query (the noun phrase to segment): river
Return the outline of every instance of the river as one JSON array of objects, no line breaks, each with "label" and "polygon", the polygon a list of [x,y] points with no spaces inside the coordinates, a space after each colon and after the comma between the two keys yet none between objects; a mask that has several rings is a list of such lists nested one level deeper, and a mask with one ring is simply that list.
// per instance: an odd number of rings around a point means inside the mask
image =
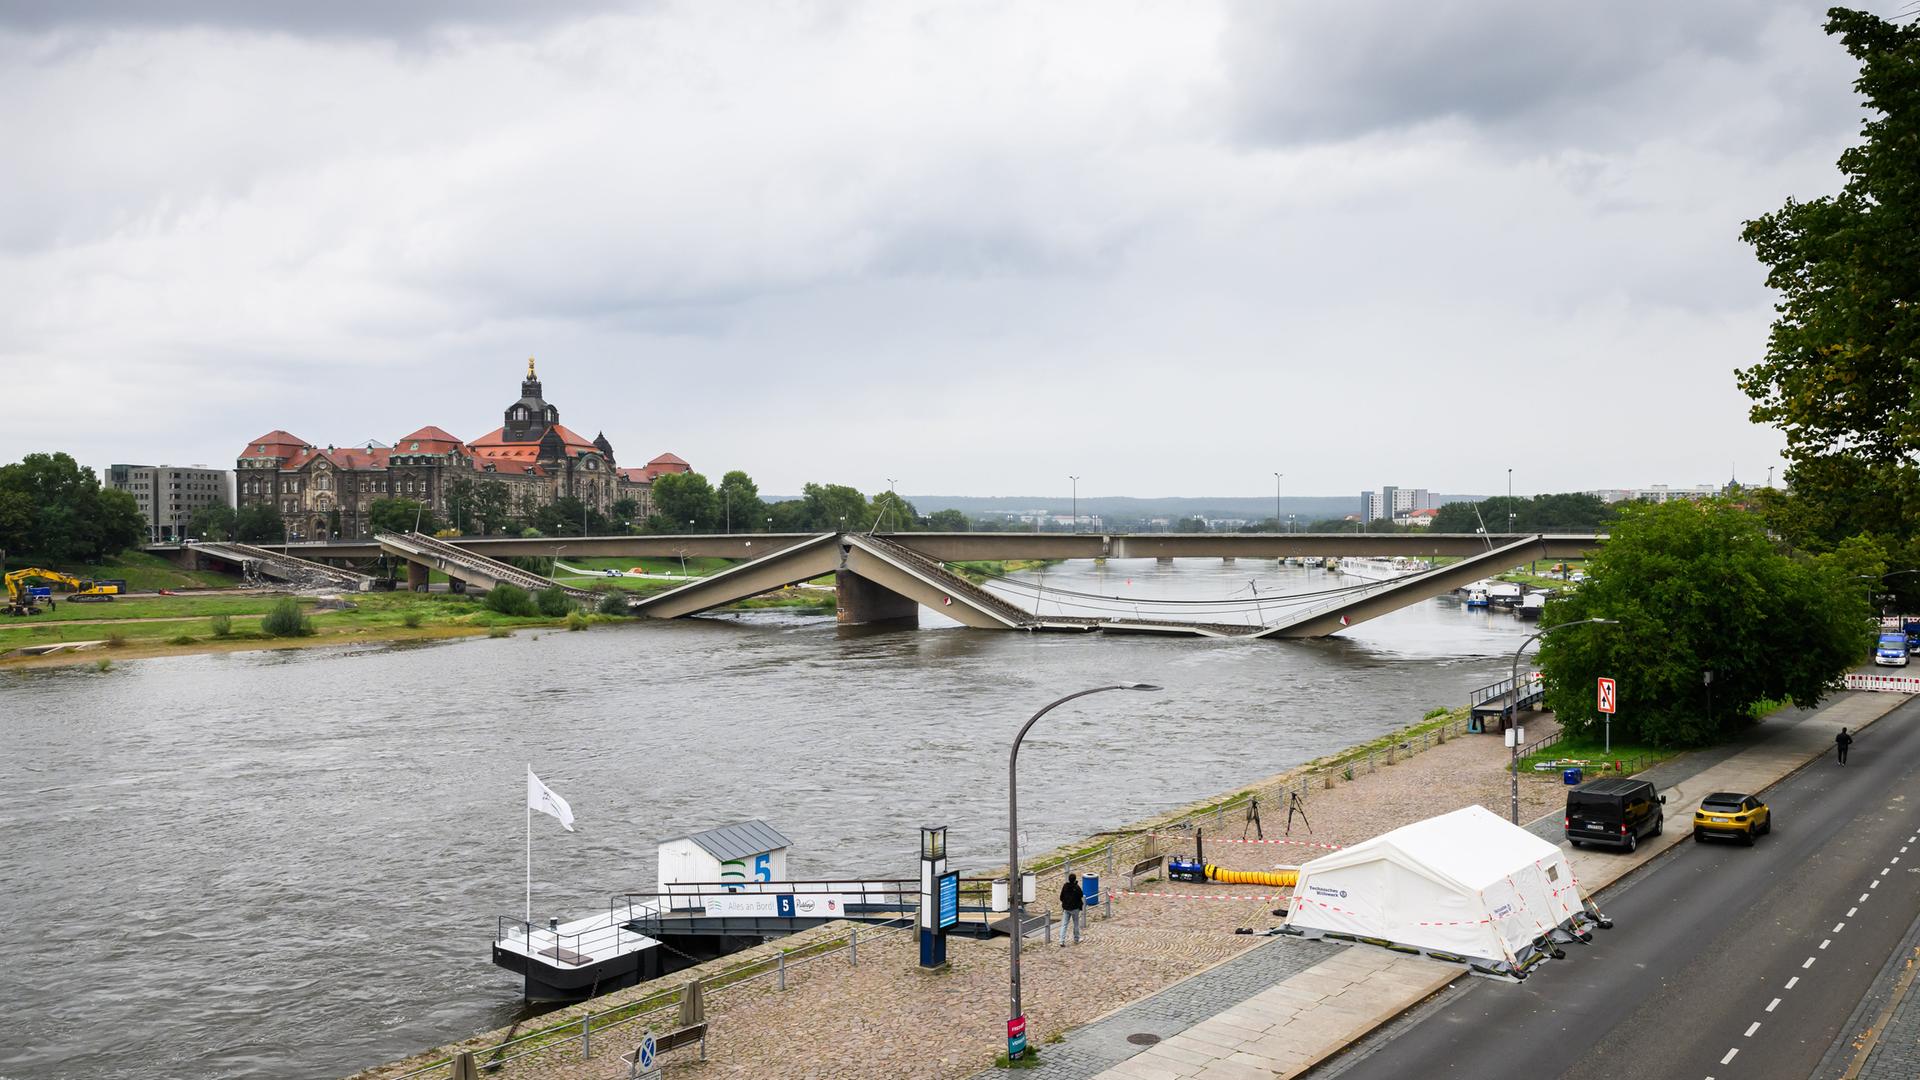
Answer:
[{"label": "river", "polygon": [[[692,830],[759,816],[789,835],[794,877],[909,876],[922,824],[949,824],[953,865],[965,873],[1004,861],[1005,744],[1033,709],[1066,692],[1115,680],[1154,681],[1165,693],[1099,695],[1055,711],[1029,737],[1021,758],[1022,825],[1035,852],[1257,779],[1412,721],[1502,675],[1528,625],[1437,599],[1311,643],[972,632],[926,610],[920,631],[865,631],[777,613],[440,642],[209,655],[0,674],[0,825],[8,955],[0,976],[11,1034],[0,1048],[0,1077],[335,1077],[521,1016],[518,981],[488,961],[495,916],[522,911],[527,865],[523,774],[528,763],[574,807],[578,832],[535,818],[532,870],[534,916],[587,914],[627,887],[652,888],[656,842]],[[1218,598],[1326,589],[1330,574],[1248,560],[1127,561],[1049,567],[1047,587],[1127,597]]]}]

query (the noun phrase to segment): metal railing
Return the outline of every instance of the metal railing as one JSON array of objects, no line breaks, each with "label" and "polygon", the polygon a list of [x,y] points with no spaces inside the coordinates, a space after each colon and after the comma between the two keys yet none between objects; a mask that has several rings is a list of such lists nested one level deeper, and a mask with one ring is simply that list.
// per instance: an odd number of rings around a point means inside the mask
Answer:
[{"label": "metal railing", "polygon": [[376,534],[376,541],[394,545],[431,559],[436,567],[444,571],[448,566],[457,566],[499,582],[513,584],[536,592],[551,587],[559,587],[575,600],[591,600],[599,598],[594,592],[563,585],[554,580],[491,558],[467,551],[433,537],[417,532]]}]

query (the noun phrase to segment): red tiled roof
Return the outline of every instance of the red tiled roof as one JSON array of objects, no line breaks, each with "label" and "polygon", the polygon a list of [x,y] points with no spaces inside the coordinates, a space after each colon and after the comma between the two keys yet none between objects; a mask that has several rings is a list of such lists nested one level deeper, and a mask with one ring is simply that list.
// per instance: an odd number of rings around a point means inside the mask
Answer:
[{"label": "red tiled roof", "polygon": [[284,458],[299,452],[308,445],[305,441],[283,430],[277,429],[250,442],[239,456],[243,458]]},{"label": "red tiled roof", "polygon": [[[482,457],[508,459],[537,457],[540,439],[525,441],[509,441],[505,439],[503,426],[473,440],[468,445]],[[599,453],[598,448],[590,441],[583,438],[563,425],[553,425],[552,430],[558,434],[566,450],[573,454],[586,452]]]},{"label": "red tiled roof", "polygon": [[[405,453],[418,453],[443,454],[464,450],[466,446],[457,437],[436,426],[429,425],[401,438],[393,449]],[[419,444],[417,449],[413,446],[414,442]]]},{"label": "red tiled roof", "polygon": [[670,465],[690,466],[685,460],[670,452],[666,452],[648,461],[649,466]]},{"label": "red tiled roof", "polygon": [[283,464],[283,468],[296,470],[304,467],[317,458],[324,458],[339,469],[353,471],[383,470],[387,468],[391,451],[386,447],[372,449],[354,448],[336,449],[309,448]]}]

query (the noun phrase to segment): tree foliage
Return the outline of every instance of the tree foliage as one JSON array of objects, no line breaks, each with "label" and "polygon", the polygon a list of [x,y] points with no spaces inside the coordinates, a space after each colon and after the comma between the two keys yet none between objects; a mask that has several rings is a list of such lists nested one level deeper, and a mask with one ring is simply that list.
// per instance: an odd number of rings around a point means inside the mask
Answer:
[{"label": "tree foliage", "polygon": [[533,595],[525,589],[515,585],[503,583],[489,589],[483,602],[485,607],[492,611],[509,616],[532,617],[540,612]]},{"label": "tree foliage", "polygon": [[187,527],[188,536],[196,539],[212,541],[223,541],[235,539],[237,516],[233,508],[222,503],[203,505],[191,515]]},{"label": "tree foliage", "polygon": [[513,521],[511,494],[505,482],[497,479],[489,479],[476,482],[471,498],[473,519],[484,536],[504,529]]},{"label": "tree foliage", "polygon": [[682,473],[667,473],[655,477],[651,484],[652,514],[648,526],[655,532],[697,532],[712,531],[714,515],[714,491],[708,480],[699,472],[690,471]]},{"label": "tree foliage", "polygon": [[283,517],[276,507],[269,503],[254,503],[239,510],[235,516],[234,539],[244,543],[280,542],[286,539],[286,527]]},{"label": "tree foliage", "polygon": [[1588,581],[1573,594],[1550,602],[1541,619],[1547,625],[1589,618],[1618,619],[1620,625],[1568,627],[1543,638],[1538,662],[1547,682],[1547,703],[1566,727],[1587,733],[1596,729],[1595,680],[1603,675],[1617,679],[1616,737],[1666,746],[1702,745],[1726,738],[1752,722],[1749,708],[1764,699],[1816,703],[1836,677],[1860,661],[1870,636],[1865,593],[1855,575],[1880,572],[1873,545],[1857,541],[1820,556],[1790,555],[1778,551],[1756,515],[1722,500],[1627,505],[1611,528],[1609,541],[1588,564]]},{"label": "tree foliage", "polygon": [[734,531],[752,531],[765,527],[765,505],[760,498],[757,486],[748,474],[740,470],[731,470],[723,475],[716,494],[722,527]]},{"label": "tree foliage", "polygon": [[1616,510],[1596,496],[1580,493],[1562,493],[1528,497],[1497,496],[1476,502],[1456,502],[1445,504],[1436,512],[1430,531],[1442,533],[1476,533],[1484,526],[1487,532],[1497,534],[1509,532],[1510,513],[1513,531],[1521,533],[1559,532],[1589,532],[1602,529],[1614,518]]},{"label": "tree foliage", "polygon": [[28,454],[19,462],[0,466],[0,549],[57,564],[95,562],[112,557],[146,540],[148,528],[132,494],[102,487],[94,471],[79,465],[70,455],[55,452]]},{"label": "tree foliage", "polygon": [[401,533],[417,531],[431,535],[439,530],[440,524],[433,512],[420,501],[403,498],[380,498],[372,501],[368,507],[368,520],[375,533]]},{"label": "tree foliage", "polygon": [[932,531],[949,532],[957,532],[968,531],[971,523],[966,514],[958,509],[949,508],[936,511],[928,516],[928,526]]},{"label": "tree foliage", "polygon": [[1920,446],[1920,305],[1920,120],[1920,25],[1891,22],[1865,12],[1831,9],[1825,31],[1838,37],[1860,68],[1855,87],[1874,116],[1862,127],[1863,142],[1842,152],[1837,165],[1846,178],[1840,193],[1803,202],[1790,199],[1779,209],[1746,223],[1742,236],[1768,268],[1767,284],[1780,293],[1764,359],[1739,373],[1740,386],[1754,401],[1752,419],[1780,426],[1794,458],[1843,452],[1879,463],[1912,462]]}]

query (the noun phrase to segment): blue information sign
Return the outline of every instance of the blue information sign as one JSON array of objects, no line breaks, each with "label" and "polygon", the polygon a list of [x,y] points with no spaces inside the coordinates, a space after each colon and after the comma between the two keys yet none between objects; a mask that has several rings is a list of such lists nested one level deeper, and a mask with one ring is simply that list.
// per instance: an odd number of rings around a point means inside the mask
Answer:
[{"label": "blue information sign", "polygon": [[958,919],[958,872],[951,872],[941,875],[938,881],[938,911],[937,926],[942,929],[956,924]]},{"label": "blue information sign", "polygon": [[776,899],[776,905],[777,917],[786,918],[792,918],[796,917],[795,900],[794,894],[777,894]]}]

